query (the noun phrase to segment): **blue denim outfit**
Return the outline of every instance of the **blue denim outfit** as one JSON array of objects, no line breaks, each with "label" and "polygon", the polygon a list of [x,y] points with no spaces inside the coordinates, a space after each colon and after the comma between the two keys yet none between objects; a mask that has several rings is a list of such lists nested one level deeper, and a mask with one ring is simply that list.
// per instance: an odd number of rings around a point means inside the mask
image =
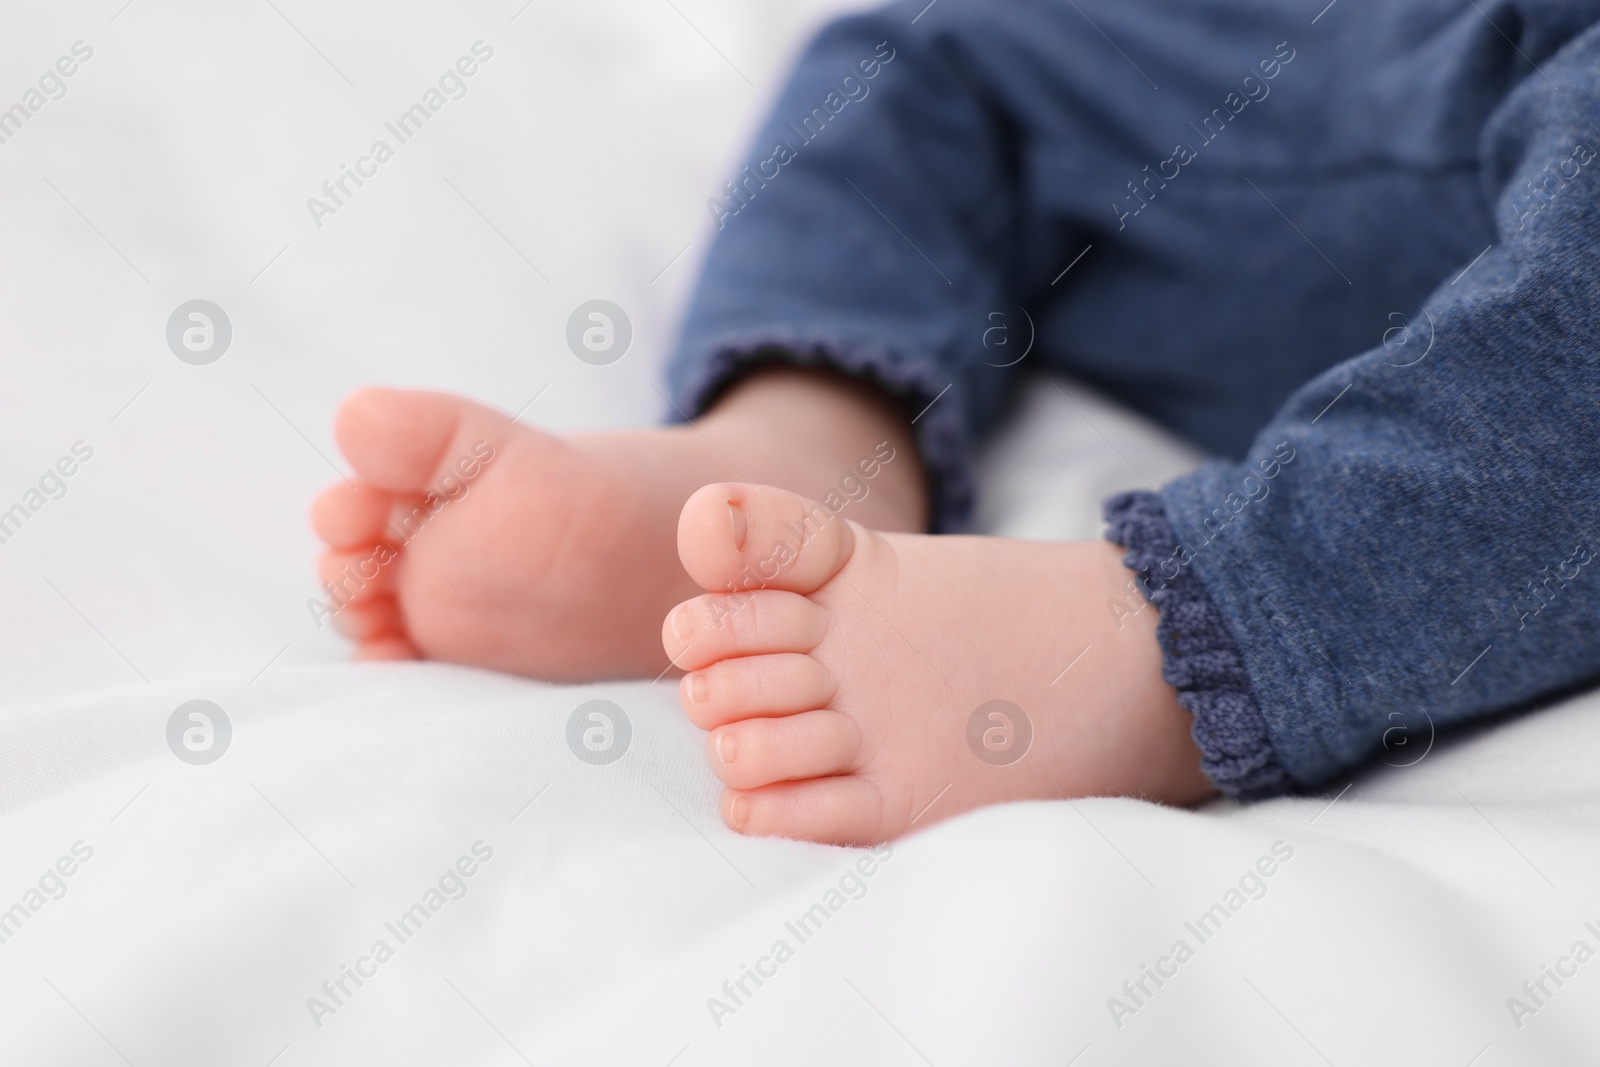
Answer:
[{"label": "blue denim outfit", "polygon": [[[872,379],[906,403],[933,483],[937,530],[959,529],[972,503],[971,446],[1003,416],[1017,380],[1035,366],[1066,372],[1225,457],[1170,483],[1108,501],[1109,528],[1159,613],[1167,676],[1193,715],[1206,771],[1224,792],[1247,798],[1324,785],[1370,758],[1449,726],[1545,701],[1600,675],[1600,480],[1595,463],[1600,344],[1600,0],[1339,0],[1319,13],[1320,0],[913,0],[832,24],[808,47],[737,176],[707,205],[720,226],[668,377],[681,414],[701,412],[733,377],[766,360],[825,363]],[[1024,360],[993,344],[997,323],[1019,345],[1032,324],[1036,341]]]}]

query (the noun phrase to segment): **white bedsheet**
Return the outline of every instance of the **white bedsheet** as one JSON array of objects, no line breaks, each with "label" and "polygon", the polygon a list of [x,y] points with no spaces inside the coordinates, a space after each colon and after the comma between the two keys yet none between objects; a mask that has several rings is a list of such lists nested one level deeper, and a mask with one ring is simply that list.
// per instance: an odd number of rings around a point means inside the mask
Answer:
[{"label": "white bedsheet", "polygon": [[[95,54],[0,152],[1,510],[81,440],[94,454],[0,551],[0,910],[0,991],[0,1063],[37,1064],[993,1063],[1554,1064],[1596,1055],[1600,962],[1571,956],[1576,941],[1600,952],[1600,723],[1593,696],[1437,743],[1414,767],[1380,767],[1330,796],[1184,813],[1119,799],[1009,806],[944,823],[899,844],[858,879],[859,852],[738,837],[721,827],[698,733],[676,711],[671,683],[561,688],[437,665],[347,666],[341,642],[312,623],[307,501],[337,464],[326,426],[340,394],[368,380],[452,388],[513,410],[546,388],[526,418],[555,428],[643,422],[660,407],[651,377],[710,230],[704,201],[729,173],[739,136],[772,91],[799,33],[834,3],[550,3],[330,10],[299,2],[216,6],[189,0],[19,9],[0,38],[1,107],[82,39]],[[1097,536],[1100,497],[1183,471],[1200,457],[1085,394],[1040,383],[984,468],[983,525],[1022,537]],[[303,203],[478,39],[496,51],[455,100],[319,230]],[[634,350],[606,369],[579,363],[561,343],[571,308],[597,296],[622,303],[635,324]],[[223,305],[236,331],[231,351],[206,368],[179,363],[163,338],[171,310],[194,297]],[[614,700],[633,724],[631,748],[609,767],[581,763],[567,747],[566,720],[587,699]],[[220,761],[192,767],[168,750],[167,719],[194,698],[222,706],[234,732]],[[1206,941],[1188,928],[1277,846],[1274,870]],[[389,928],[463,857],[471,871],[403,943]],[[1124,992],[1182,939],[1192,952],[1161,985]],[[371,972],[335,1002],[322,988],[348,965]],[[1576,972],[1535,992],[1545,964]],[[820,903],[827,922],[790,930]],[[363,964],[381,939],[393,957]]]}]

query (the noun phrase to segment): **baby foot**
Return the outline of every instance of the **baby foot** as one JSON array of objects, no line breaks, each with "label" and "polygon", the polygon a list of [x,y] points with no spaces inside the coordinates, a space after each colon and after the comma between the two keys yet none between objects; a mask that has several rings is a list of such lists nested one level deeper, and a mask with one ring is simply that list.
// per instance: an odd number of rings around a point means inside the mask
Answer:
[{"label": "baby foot", "polygon": [[313,526],[329,546],[320,567],[333,618],[366,658],[437,658],[556,680],[655,675],[668,664],[659,644],[659,620],[669,606],[694,591],[672,551],[672,530],[683,500],[706,479],[708,448],[685,428],[563,438],[541,432],[467,400],[436,393],[367,388],[348,397],[336,415],[336,440],[356,473],[354,481],[332,485],[313,505]]},{"label": "baby foot", "polygon": [[681,700],[692,722],[710,732],[706,745],[713,769],[726,785],[721,804],[724,821],[741,832],[859,845],[880,842],[978,806],[1015,800],[1129,794],[1182,805],[1210,795],[1185,713],[1161,677],[1154,611],[1112,611],[1108,600],[1126,604],[1128,575],[1117,547],[1099,542],[1039,543],[990,538],[876,533],[830,514],[825,507],[782,489],[736,483],[705,486],[688,499],[678,525],[678,548],[685,569],[706,592],[676,607],[663,624],[663,645],[685,674]]}]

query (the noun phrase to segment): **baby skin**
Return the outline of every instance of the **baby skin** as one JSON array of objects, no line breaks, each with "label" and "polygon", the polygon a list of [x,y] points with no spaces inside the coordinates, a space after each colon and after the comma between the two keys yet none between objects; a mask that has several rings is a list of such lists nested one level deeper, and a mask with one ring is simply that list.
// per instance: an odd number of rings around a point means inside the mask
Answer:
[{"label": "baby skin", "polygon": [[694,426],[555,437],[457,397],[365,389],[344,401],[334,431],[356,477],[326,490],[313,507],[313,526],[329,546],[320,563],[340,627],[364,658],[438,658],[562,681],[655,676],[677,667],[682,706],[707,736],[709,764],[724,784],[721,815],[735,831],[847,844],[876,844],[979,806],[1016,800],[1128,794],[1176,805],[1211,795],[1185,713],[1162,677],[1154,608],[1132,612],[1120,550],[1105,542],[1034,543],[998,538],[925,535],[926,493],[906,414],[878,392],[822,372],[772,368],[742,381]]}]

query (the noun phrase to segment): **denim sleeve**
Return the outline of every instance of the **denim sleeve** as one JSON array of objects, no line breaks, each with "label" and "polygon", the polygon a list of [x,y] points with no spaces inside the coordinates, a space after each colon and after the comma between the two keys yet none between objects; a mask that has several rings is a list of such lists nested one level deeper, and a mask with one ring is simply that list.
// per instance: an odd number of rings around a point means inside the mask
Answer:
[{"label": "denim sleeve", "polygon": [[1325,785],[1375,755],[1399,766],[1423,757],[1437,729],[1531,706],[1593,681],[1600,672],[1600,479],[1594,455],[1600,432],[1600,160],[1600,27],[1591,27],[1548,55],[1524,43],[1530,65],[1481,133],[1479,161],[1485,195],[1496,211],[1497,239],[1363,354],[1327,371],[1298,390],[1261,432],[1243,462],[1214,462],[1151,493],[1111,501],[1112,537],[1127,546],[1147,595],[1160,606],[1167,674],[1192,712],[1208,770],[1223,790],[1244,797]]},{"label": "denim sleeve", "polygon": [[666,377],[675,418],[696,417],[742,370],[762,361],[816,362],[867,378],[901,400],[914,426],[934,494],[934,529],[959,528],[973,505],[968,445],[994,417],[1013,372],[982,360],[985,315],[999,306],[1019,197],[1007,158],[1006,127],[987,106],[980,72],[957,37],[910,26],[918,8],[896,3],[883,11],[834,21],[808,46],[755,139],[746,164],[708,204],[717,232]]}]

